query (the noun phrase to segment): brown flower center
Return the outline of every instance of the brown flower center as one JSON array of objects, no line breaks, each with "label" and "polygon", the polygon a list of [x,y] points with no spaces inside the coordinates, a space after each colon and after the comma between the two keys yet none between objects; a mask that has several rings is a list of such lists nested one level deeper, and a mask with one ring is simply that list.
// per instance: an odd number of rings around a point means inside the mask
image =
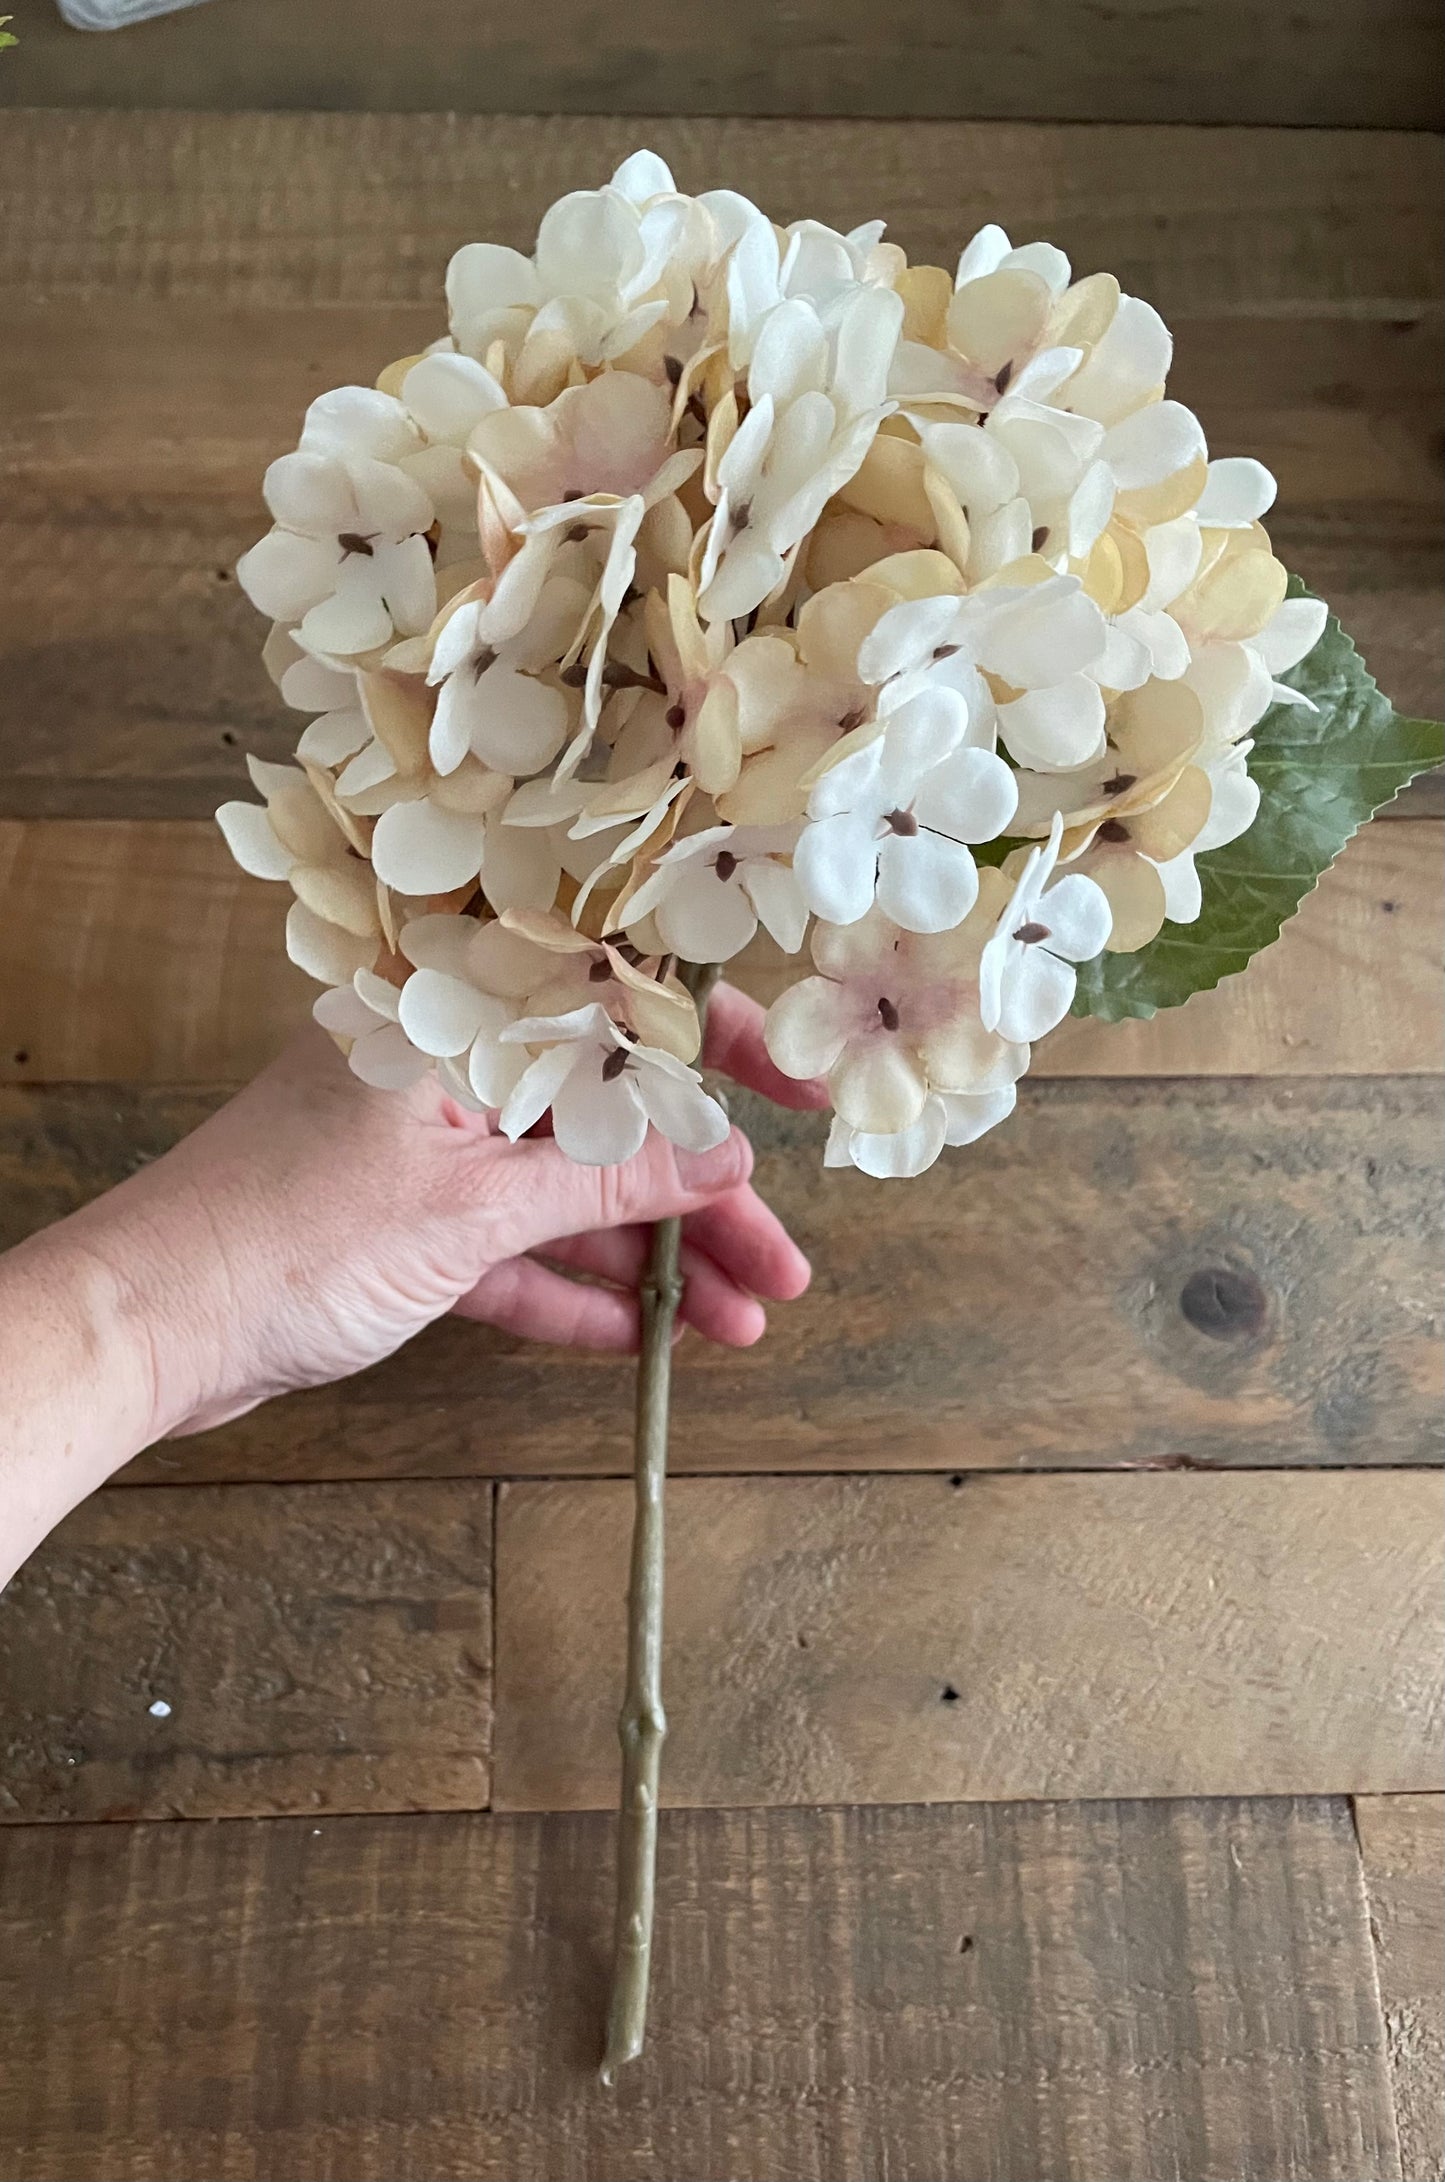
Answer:
[{"label": "brown flower center", "polygon": [[1115,796],[1122,794],[1135,784],[1137,776],[1131,773],[1119,772],[1103,783],[1103,791],[1106,795]]},{"label": "brown flower center", "polygon": [[612,975],[611,965],[604,955],[593,960],[589,966],[588,977],[590,982],[598,984],[608,982]]},{"label": "brown flower center", "polygon": [[1116,819],[1108,819],[1098,829],[1098,837],[1107,842],[1115,844],[1127,842],[1131,838],[1128,826]]},{"label": "brown flower center", "polygon": [[718,879],[724,882],[730,881],[738,868],[738,858],[731,852],[725,849],[719,852],[715,860],[714,867]]},{"label": "brown flower center", "polygon": [[1027,945],[1038,944],[1051,936],[1049,927],[1037,921],[1029,921],[1018,927],[1012,935],[1015,940]]},{"label": "brown flower center", "polygon": [[613,1082],[628,1068],[629,1056],[626,1050],[620,1047],[615,1049],[607,1056],[602,1065],[601,1076],[604,1082]]},{"label": "brown flower center", "polygon": [[883,1028],[890,1033],[898,1031],[900,1024],[900,1014],[897,1005],[890,999],[885,996],[880,996],[877,1002],[877,1011]]},{"label": "brown flower center", "polygon": [[370,537],[352,532],[338,534],[338,542],[344,557],[354,555],[370,558],[374,556],[374,548]]},{"label": "brown flower center", "polygon": [[919,830],[919,824],[913,812],[901,809],[895,809],[887,814],[884,822],[894,835],[905,837],[916,836]]},{"label": "brown flower center", "polygon": [[666,726],[673,732],[681,731],[686,722],[686,708],[681,702],[670,705],[665,715]]}]

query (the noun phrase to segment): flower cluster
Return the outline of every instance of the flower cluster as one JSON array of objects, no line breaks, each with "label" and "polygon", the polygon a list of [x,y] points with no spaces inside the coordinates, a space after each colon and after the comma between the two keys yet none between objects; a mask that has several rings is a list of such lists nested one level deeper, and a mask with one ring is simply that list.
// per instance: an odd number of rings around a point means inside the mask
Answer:
[{"label": "flower cluster", "polygon": [[769,1012],[768,1049],[786,1073],[827,1076],[836,1113],[827,1158],[878,1175],[913,1174],[1006,1115],[1031,1050],[1070,1010],[1079,964],[1200,914],[1195,855],[1241,834],[1257,810],[1250,733],[1323,628],[1323,607],[1291,598],[1261,522],[1275,487],[1258,462],[1209,459],[1198,420],[1164,392],[1172,339],[1156,312],[1104,273],[1075,280],[1062,252],[984,228],[950,273],[908,263],[875,224],[843,235],[807,219],[782,229],[735,192],[682,195],[660,159],[638,152],[604,188],[567,195],[544,216],[532,255],[484,242],[461,248],[446,274],[450,330],[426,351],[311,404],[299,443],[265,475],[273,528],[239,563],[241,584],[275,625],[265,654],[286,703],[311,715],[291,766],[251,765],[264,804],[226,804],[219,821],[245,869],[292,885],[288,950],[326,989],[315,1009],[367,1082],[402,1086],[434,1066],[451,1094],[518,1135],[550,1111],[559,1144],[583,1162],[626,1159],[650,1126],[701,1149],[726,1127],[697,1076],[698,1018],[677,964],[729,961],[763,928],[782,952],[812,962]]}]

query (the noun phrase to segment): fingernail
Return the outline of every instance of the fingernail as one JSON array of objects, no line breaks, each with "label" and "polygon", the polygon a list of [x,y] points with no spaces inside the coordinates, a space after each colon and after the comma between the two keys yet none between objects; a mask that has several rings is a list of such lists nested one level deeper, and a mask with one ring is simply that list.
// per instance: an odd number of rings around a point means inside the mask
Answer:
[{"label": "fingernail", "polygon": [[736,1129],[720,1144],[702,1153],[680,1151],[675,1155],[678,1177],[686,1189],[699,1191],[726,1188],[742,1180],[750,1170],[751,1156],[746,1140]]}]

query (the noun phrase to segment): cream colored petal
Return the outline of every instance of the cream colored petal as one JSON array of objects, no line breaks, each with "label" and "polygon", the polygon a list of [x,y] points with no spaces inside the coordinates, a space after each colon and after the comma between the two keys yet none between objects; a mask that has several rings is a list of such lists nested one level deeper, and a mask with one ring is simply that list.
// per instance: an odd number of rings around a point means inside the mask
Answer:
[{"label": "cream colored petal", "polygon": [[1114,922],[1105,949],[1111,953],[1131,953],[1146,945],[1158,934],[1165,917],[1165,889],[1154,863],[1142,855],[1107,851],[1087,857],[1079,867],[1099,886],[1108,899]]},{"label": "cream colored petal", "polygon": [[915,1054],[896,1035],[881,1031],[851,1043],[829,1073],[829,1086],[836,1111],[851,1127],[872,1133],[891,1134],[908,1128],[920,1118],[927,1094],[927,1083]]}]

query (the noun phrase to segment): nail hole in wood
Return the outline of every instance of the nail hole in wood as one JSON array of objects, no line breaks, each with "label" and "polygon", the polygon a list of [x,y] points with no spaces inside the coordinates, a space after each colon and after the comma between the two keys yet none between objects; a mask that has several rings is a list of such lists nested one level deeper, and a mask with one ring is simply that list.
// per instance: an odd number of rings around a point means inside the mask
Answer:
[{"label": "nail hole in wood", "polygon": [[950,1683],[946,1683],[942,1689],[940,1701],[946,1704],[953,1704],[960,1701],[960,1692]]}]

